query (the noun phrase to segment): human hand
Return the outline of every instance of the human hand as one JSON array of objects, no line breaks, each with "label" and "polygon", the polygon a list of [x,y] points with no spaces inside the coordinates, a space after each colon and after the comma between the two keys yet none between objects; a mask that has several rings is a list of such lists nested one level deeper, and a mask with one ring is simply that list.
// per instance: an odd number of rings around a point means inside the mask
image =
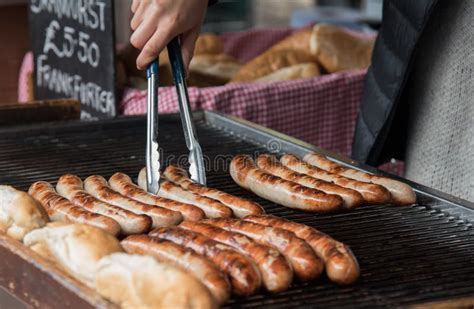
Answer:
[{"label": "human hand", "polygon": [[133,0],[132,7],[133,17],[131,21],[131,27],[133,31],[130,41],[133,46],[141,50],[136,62],[138,69],[143,70],[151,63],[174,37],[180,36],[180,40],[184,65],[187,70],[193,54],[196,41],[199,35],[201,25],[204,19],[208,4],[208,0]]}]

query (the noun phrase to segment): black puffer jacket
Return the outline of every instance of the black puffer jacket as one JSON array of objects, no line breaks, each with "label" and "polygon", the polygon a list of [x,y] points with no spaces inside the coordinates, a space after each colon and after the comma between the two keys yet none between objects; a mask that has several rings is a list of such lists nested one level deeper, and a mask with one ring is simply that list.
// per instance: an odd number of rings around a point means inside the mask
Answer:
[{"label": "black puffer jacket", "polygon": [[368,71],[365,82],[361,106],[356,125],[352,157],[357,160],[373,165],[380,164],[391,158],[403,159],[405,146],[406,128],[404,117],[407,107],[403,98],[405,83],[409,77],[413,59],[415,56],[419,39],[438,4],[438,0],[384,0],[383,11],[383,22],[374,49],[371,66]]}]

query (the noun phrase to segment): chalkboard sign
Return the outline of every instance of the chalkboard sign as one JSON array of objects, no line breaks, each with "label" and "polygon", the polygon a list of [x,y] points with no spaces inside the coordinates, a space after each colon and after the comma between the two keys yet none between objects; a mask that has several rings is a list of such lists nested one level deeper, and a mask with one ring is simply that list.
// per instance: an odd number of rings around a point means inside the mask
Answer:
[{"label": "chalkboard sign", "polygon": [[45,99],[74,97],[81,102],[81,119],[100,119],[114,117],[116,113],[115,72],[115,50],[113,0],[29,0],[29,11],[32,45],[34,55],[35,99],[39,100]]}]

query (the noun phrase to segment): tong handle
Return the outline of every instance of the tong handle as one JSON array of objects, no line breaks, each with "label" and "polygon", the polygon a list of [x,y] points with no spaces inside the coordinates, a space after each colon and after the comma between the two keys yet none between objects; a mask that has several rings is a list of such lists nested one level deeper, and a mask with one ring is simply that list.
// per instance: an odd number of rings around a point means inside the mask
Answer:
[{"label": "tong handle", "polygon": [[160,157],[158,147],[158,73],[159,61],[157,59],[148,65],[147,70],[148,89],[147,106],[147,134],[146,157],[147,185],[147,191],[154,194],[157,194],[159,189],[160,169]]},{"label": "tong handle", "polygon": [[152,140],[157,142],[158,138],[158,75],[159,61],[160,60],[156,59],[147,66],[148,93],[147,104],[147,115],[150,121],[148,121],[149,125],[154,124],[150,131],[152,133],[151,138]]},{"label": "tong handle", "polygon": [[176,86],[178,97],[180,112],[183,128],[185,132],[185,138],[188,149],[193,149],[195,140],[196,140],[194,124],[193,123],[186,82],[184,74],[185,71],[181,52],[181,48],[177,37],[174,37],[167,46],[174,80]]},{"label": "tong handle", "polygon": [[179,84],[185,83],[184,71],[184,65],[182,57],[181,48],[178,37],[174,37],[168,44],[167,47],[171,65],[172,66],[172,70],[173,76],[175,83],[181,83]]},{"label": "tong handle", "polygon": [[158,73],[159,62],[158,59],[156,59],[150,63],[147,67],[147,78],[150,78],[153,74],[157,75]]},{"label": "tong handle", "polygon": [[185,137],[186,145],[190,152],[188,158],[190,165],[189,171],[190,173],[191,179],[204,185],[206,184],[206,180],[205,169],[201,147],[198,142],[193,120],[192,117],[185,77],[185,73],[180,44],[177,37],[170,41],[167,46],[174,80],[177,92],[180,111],[181,120]]}]

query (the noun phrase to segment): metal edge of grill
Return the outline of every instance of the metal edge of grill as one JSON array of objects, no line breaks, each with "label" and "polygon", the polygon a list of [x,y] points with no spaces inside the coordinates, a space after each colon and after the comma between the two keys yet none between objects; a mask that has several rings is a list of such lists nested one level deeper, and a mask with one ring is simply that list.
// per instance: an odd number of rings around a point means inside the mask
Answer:
[{"label": "metal edge of grill", "polygon": [[[291,153],[301,156],[310,151],[315,151],[326,155],[334,161],[360,170],[378,174],[385,174],[373,168],[341,157],[288,136],[243,120],[213,112],[200,112],[194,114],[196,121],[200,121],[210,126],[261,147],[267,149],[269,140],[278,142],[279,151]],[[463,231],[472,237],[471,223],[474,218],[474,204],[402,179],[414,187],[416,191],[421,204],[427,209],[427,217],[421,217],[417,224],[410,220],[405,223],[405,219],[397,215],[396,209],[385,210],[385,214],[394,218],[403,229],[398,233],[406,233],[415,237],[420,230],[431,217],[443,214],[440,218],[443,222],[456,222],[461,219],[467,227]],[[335,294],[333,289],[323,290],[303,283],[289,292],[273,295],[256,295],[246,302],[238,299],[231,302],[228,306],[235,307],[271,306],[275,307],[286,306],[290,304],[302,307],[311,306],[311,299],[318,296],[322,299],[335,298],[325,303],[329,307],[347,302],[347,297],[361,297],[358,301],[354,300],[354,306],[366,304],[371,301],[379,305],[390,306],[397,306],[396,302],[392,303],[381,295],[375,294],[368,290],[360,289],[352,294],[348,292],[347,296]],[[59,128],[63,136],[74,132],[78,129],[86,127],[90,130],[111,129],[120,128],[124,125],[141,125],[144,117],[127,117],[119,119],[84,124],[80,122],[60,123],[55,123],[42,126],[25,126],[13,128],[0,129],[0,134],[3,133],[4,138],[11,139],[17,138],[15,132],[24,137],[29,132],[36,134],[54,135]],[[334,215],[334,220],[322,221],[322,228],[340,223],[347,224],[356,224],[349,219],[348,223],[346,217],[353,216],[350,214]],[[366,212],[359,217],[367,222],[375,222],[377,210],[376,206],[368,207]],[[303,223],[312,221],[310,216],[289,214],[285,211],[279,211],[279,215],[287,216]],[[173,123],[180,120],[178,115],[166,115],[160,118],[161,123]],[[386,259],[382,253],[381,257],[369,259],[365,262],[375,265],[383,263]],[[375,233],[371,241],[386,241],[383,233]],[[394,249],[407,243],[402,240],[390,240]],[[456,248],[448,255],[456,260],[456,253],[467,254],[462,249]],[[437,294],[433,292],[437,299],[427,299],[432,302],[438,299],[448,299],[455,296]],[[451,248],[451,242],[441,246],[440,241],[435,239],[432,244],[439,244],[437,248]],[[429,250],[429,239],[419,242],[423,245]],[[454,273],[459,273],[461,277],[470,279],[469,275],[463,274],[454,268]],[[410,303],[410,297],[415,300],[415,296],[407,296],[407,302]],[[447,234],[445,230],[439,229],[438,233]],[[340,292],[349,291],[345,288],[340,288]],[[382,276],[376,280],[387,281]],[[420,281],[430,280],[430,275]],[[420,299],[416,299],[415,303],[423,303]],[[412,212],[419,212],[415,206]],[[360,256],[364,261],[368,257]],[[358,238],[352,235],[348,238]],[[443,260],[449,258],[445,256]],[[339,297],[342,302],[338,302]]]},{"label": "metal edge of grill", "polygon": [[[301,156],[313,151],[324,155],[333,161],[348,167],[378,175],[388,176],[394,179],[400,180],[412,186],[417,193],[429,198],[450,204],[454,207],[459,207],[462,214],[470,215],[474,210],[474,203],[422,185],[400,177],[396,175],[389,174],[374,167],[349,159],[330,151],[315,146],[287,135],[245,120],[240,118],[213,111],[197,111],[192,113],[195,121],[203,121],[220,129],[230,131],[237,135],[241,135],[265,147],[269,140],[278,141],[281,152],[292,153]],[[59,122],[48,123],[41,125],[28,125],[14,126],[6,128],[0,128],[0,133],[8,134],[13,137],[15,132],[41,131],[46,133],[55,129],[60,128],[67,132],[87,125],[91,128],[98,129],[105,126],[114,127],[118,127],[131,122],[139,122],[143,120],[143,116],[133,116],[131,117],[120,117],[116,119],[85,123],[81,121]],[[179,114],[167,114],[165,118],[160,118],[160,122],[172,122],[180,120]]]},{"label": "metal edge of grill", "polygon": [[376,168],[341,156],[332,152],[307,143],[287,135],[259,125],[236,117],[225,115],[221,113],[204,111],[203,115],[208,122],[226,129],[238,134],[249,136],[259,143],[264,144],[273,139],[278,142],[281,151],[294,154],[301,157],[310,152],[316,152],[324,155],[333,161],[348,167],[378,175],[387,176],[394,179],[402,181],[413,187],[418,196],[429,198],[450,204],[453,207],[448,207],[444,206],[442,209],[447,211],[452,209],[456,214],[462,218],[474,220],[474,203],[453,196],[400,177],[396,175],[389,174]]}]

